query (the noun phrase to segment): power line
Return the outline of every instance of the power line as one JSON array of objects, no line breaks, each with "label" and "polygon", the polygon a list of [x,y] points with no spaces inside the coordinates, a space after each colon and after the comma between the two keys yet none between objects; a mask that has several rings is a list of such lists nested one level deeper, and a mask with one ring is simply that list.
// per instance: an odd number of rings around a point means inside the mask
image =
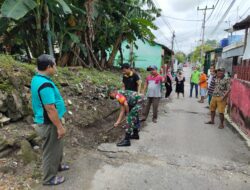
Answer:
[{"label": "power line", "polygon": [[165,40],[169,42],[170,44],[171,42],[171,40],[167,38],[164,32],[160,29],[156,31],[160,32],[158,33],[162,33],[161,34]]},{"label": "power line", "polygon": [[217,9],[216,15],[215,13],[213,17],[212,20],[210,18],[210,23],[213,23],[219,18],[220,14],[221,13],[223,8],[226,4],[227,0],[222,1],[218,2],[220,3],[220,6],[217,6],[217,7],[216,11]]},{"label": "power line", "polygon": [[226,11],[223,15],[218,23],[215,28],[213,32],[211,33],[214,34],[218,28],[224,20],[229,12],[236,1],[237,0],[232,0],[231,4],[229,6]]},{"label": "power line", "polygon": [[250,9],[250,7],[248,7],[248,9],[239,17],[242,18],[243,18],[244,15],[247,14]]},{"label": "power line", "polygon": [[178,18],[165,15],[162,15],[162,17],[164,17],[172,19],[181,21],[194,22],[200,22],[203,20],[198,20],[186,19]]},{"label": "power line", "polygon": [[216,8],[219,2],[219,0],[217,0],[216,4],[215,4],[214,8],[211,12],[211,13],[208,17],[206,21],[207,22],[211,17],[214,12],[214,11]]},{"label": "power line", "polygon": [[[163,19],[163,17],[160,17],[164,23],[169,29],[172,34],[174,31],[171,26],[167,20]],[[160,6],[157,0],[153,0],[153,2],[156,6],[157,7],[159,8]]]}]

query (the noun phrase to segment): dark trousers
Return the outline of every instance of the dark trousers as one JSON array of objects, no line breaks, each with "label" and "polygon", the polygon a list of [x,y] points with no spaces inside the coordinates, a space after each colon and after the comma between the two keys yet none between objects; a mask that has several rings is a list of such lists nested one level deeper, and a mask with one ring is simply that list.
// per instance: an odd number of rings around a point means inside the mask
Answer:
[{"label": "dark trousers", "polygon": [[48,184],[51,179],[57,175],[59,167],[61,163],[63,155],[63,141],[62,139],[58,139],[57,129],[54,125],[50,124],[48,125],[39,125],[35,126],[35,129],[38,134],[43,140],[43,161],[42,159],[43,165],[43,180],[44,184]]},{"label": "dark trousers", "polygon": [[197,99],[198,95],[198,84],[192,83],[191,82],[190,93],[190,97],[192,97],[193,88],[195,85],[195,94]]},{"label": "dark trousers", "polygon": [[150,110],[151,104],[153,104],[153,119],[157,119],[158,113],[158,109],[160,98],[161,97],[148,97],[147,99],[147,103],[144,113],[145,118],[147,118]]},{"label": "dark trousers", "polygon": [[172,86],[170,85],[166,85],[166,92],[165,96],[167,99],[170,95],[172,91]]},{"label": "dark trousers", "polygon": [[208,95],[208,104],[210,105],[212,99],[212,95]]}]

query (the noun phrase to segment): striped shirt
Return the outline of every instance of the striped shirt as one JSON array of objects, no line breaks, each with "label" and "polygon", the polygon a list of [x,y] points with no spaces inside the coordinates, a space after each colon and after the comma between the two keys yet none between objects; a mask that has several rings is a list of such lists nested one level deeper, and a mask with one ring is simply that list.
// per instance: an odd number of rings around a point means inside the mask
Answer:
[{"label": "striped shirt", "polygon": [[215,82],[216,76],[213,76],[211,80],[210,84],[208,88],[208,95],[213,95],[213,94],[215,87]]}]

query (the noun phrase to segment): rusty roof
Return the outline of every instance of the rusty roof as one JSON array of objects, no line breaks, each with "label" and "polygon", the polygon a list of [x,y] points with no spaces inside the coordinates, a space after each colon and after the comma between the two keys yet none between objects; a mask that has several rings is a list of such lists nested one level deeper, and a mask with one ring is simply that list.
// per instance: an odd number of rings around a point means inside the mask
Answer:
[{"label": "rusty roof", "polygon": [[233,29],[236,30],[242,30],[250,27],[250,15],[248,15],[245,19],[239,22],[234,25],[233,24]]}]

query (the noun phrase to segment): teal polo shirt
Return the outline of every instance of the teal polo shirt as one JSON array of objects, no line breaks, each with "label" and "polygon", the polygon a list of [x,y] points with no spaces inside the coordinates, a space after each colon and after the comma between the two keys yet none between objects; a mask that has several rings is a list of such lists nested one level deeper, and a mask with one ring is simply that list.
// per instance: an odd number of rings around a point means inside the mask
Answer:
[{"label": "teal polo shirt", "polygon": [[66,111],[66,107],[65,106],[64,101],[57,87],[51,79],[50,77],[38,73],[32,78],[31,85],[32,104],[32,108],[34,113],[34,122],[38,124],[46,124],[51,123],[51,122],[48,117],[46,110],[44,109],[44,105],[54,104],[57,110],[60,119],[62,118]]}]

